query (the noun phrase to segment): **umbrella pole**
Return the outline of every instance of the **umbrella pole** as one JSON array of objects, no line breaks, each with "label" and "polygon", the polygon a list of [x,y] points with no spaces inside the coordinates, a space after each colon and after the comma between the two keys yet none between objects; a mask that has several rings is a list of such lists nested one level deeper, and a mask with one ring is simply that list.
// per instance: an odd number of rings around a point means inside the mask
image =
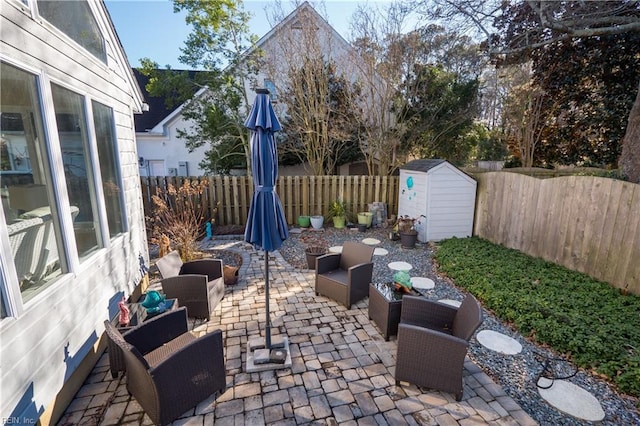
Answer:
[{"label": "umbrella pole", "polygon": [[269,292],[269,252],[265,250],[265,288],[266,306],[266,310],[265,345],[266,349],[271,349],[271,324],[270,320],[269,299],[270,299]]}]

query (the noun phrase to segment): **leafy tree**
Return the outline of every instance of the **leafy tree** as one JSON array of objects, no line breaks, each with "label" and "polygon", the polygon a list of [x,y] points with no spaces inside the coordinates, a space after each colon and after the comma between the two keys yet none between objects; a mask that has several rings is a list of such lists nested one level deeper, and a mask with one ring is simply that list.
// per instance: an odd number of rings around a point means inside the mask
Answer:
[{"label": "leafy tree", "polygon": [[467,162],[473,147],[468,144],[469,140],[462,137],[470,130],[477,111],[478,80],[461,81],[455,73],[444,71],[440,66],[415,64],[412,77],[406,82],[404,91],[407,95],[407,112],[402,114],[411,118],[406,124],[408,129],[406,139],[412,146],[414,153],[422,157],[433,158],[445,158],[454,163],[461,165]]},{"label": "leafy tree", "polygon": [[[457,19],[469,26],[473,26],[486,36],[488,51],[500,60],[521,61],[528,60],[532,51],[550,52],[559,46],[570,46],[574,42],[583,42],[588,39],[596,40],[608,36],[627,34],[637,34],[640,30],[640,2],[623,0],[602,2],[590,1],[571,1],[531,0],[521,2],[494,0],[427,0],[419,3],[420,10],[432,17],[451,20]],[[640,182],[640,85],[637,77],[629,76],[626,80],[636,94],[628,118],[619,161],[625,175],[633,182]]]},{"label": "leafy tree", "polygon": [[505,135],[497,128],[490,128],[481,122],[475,121],[467,133],[462,137],[469,140],[466,143],[476,148],[473,156],[478,160],[482,160],[497,161],[504,160],[508,153]]},{"label": "leafy tree", "polygon": [[543,112],[546,124],[543,130],[540,156],[542,160],[551,163],[584,165],[615,166],[621,154],[628,114],[634,102],[636,81],[640,81],[640,32],[618,34],[556,42],[552,48],[532,52],[535,84],[547,94]]},{"label": "leafy tree", "polygon": [[417,145],[407,144],[409,127],[416,123],[418,110],[407,105],[410,99],[427,98],[414,91],[425,89],[423,85],[410,83],[416,81],[415,64],[422,66],[438,64],[443,71],[458,75],[460,80],[474,80],[480,72],[484,60],[477,47],[469,38],[446,30],[441,26],[429,25],[407,32],[405,27],[408,9],[398,2],[382,10],[361,6],[352,19],[352,36],[355,40],[353,44],[358,55],[354,58],[366,102],[363,107],[361,147],[371,174],[377,169],[380,174],[392,173],[404,160],[404,155]]},{"label": "leafy tree", "polygon": [[[143,60],[142,72],[151,78],[147,89],[153,96],[164,96],[171,102],[185,102],[181,113],[193,126],[179,130],[178,137],[185,139],[186,146],[191,149],[206,145],[209,149],[200,166],[212,173],[226,172],[232,167],[245,166],[250,174],[250,159],[249,136],[243,124],[251,106],[249,102],[248,88],[256,86],[255,77],[261,61],[261,53],[253,50],[251,55],[243,55],[255,44],[257,37],[251,34],[248,26],[250,15],[243,11],[242,0],[174,0],[174,12],[186,11],[186,21],[193,29],[181,50],[180,62],[191,67],[206,70],[194,75],[169,69],[161,74],[157,72],[158,65],[149,59]],[[186,96],[197,91],[197,96]]]}]

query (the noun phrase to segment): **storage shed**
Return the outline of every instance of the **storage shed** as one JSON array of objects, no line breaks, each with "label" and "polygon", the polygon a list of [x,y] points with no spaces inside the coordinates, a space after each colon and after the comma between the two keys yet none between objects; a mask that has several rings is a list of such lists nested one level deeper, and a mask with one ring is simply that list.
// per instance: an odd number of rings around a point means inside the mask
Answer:
[{"label": "storage shed", "polygon": [[415,226],[418,233],[418,240],[422,242],[440,240],[453,237],[467,237],[472,235],[474,216],[477,182],[471,177],[447,161],[440,159],[420,159],[408,162],[400,168],[399,199],[399,216],[407,215],[418,219]]}]

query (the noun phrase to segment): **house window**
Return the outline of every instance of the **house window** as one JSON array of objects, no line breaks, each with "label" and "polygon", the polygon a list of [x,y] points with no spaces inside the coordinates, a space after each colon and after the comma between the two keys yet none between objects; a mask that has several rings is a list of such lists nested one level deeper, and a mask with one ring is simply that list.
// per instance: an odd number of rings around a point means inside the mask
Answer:
[{"label": "house window", "polygon": [[100,168],[109,229],[109,236],[113,237],[125,231],[125,222],[123,196],[123,187],[119,171],[119,164],[117,160],[117,140],[115,134],[115,126],[112,109],[93,100],[92,105],[94,125],[96,136],[98,155],[100,159]]},{"label": "house window", "polygon": [[64,172],[70,204],[78,209],[78,214],[74,221],[74,231],[79,257],[81,258],[98,248],[99,236],[99,230],[94,187],[92,183],[91,162],[89,155],[84,97],[58,85],[52,84],[52,93],[64,168]]},{"label": "house window", "polygon": [[271,80],[265,79],[264,82],[264,87],[270,92],[269,95],[272,102],[277,102],[277,96],[278,98],[276,87],[273,81]]},{"label": "house window", "polygon": [[2,169],[0,173],[0,195],[19,287],[24,300],[28,300],[61,274],[61,264],[57,242],[61,241],[57,211],[54,207],[52,182],[46,150],[37,82],[35,76],[5,63],[0,63],[1,125],[0,151],[9,161],[2,161]]},{"label": "house window", "polygon": [[86,1],[37,0],[39,14],[45,19],[83,47],[104,63],[107,63],[107,57],[106,53],[105,42],[89,5]]}]

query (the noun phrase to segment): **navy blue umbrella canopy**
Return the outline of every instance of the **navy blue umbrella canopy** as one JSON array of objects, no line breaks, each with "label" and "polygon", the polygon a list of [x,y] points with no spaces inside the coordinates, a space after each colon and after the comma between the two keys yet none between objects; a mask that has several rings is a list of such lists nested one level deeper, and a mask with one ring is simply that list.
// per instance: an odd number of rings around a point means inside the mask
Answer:
[{"label": "navy blue umbrella canopy", "polygon": [[271,325],[269,311],[269,277],[268,252],[280,248],[284,240],[288,238],[288,229],[281,203],[275,189],[278,173],[278,159],[274,133],[282,128],[274,112],[267,89],[258,89],[256,99],[249,115],[244,124],[251,132],[250,145],[254,192],[247,220],[245,232],[245,240],[250,243],[265,250],[265,286],[266,308],[266,348],[271,349]]},{"label": "navy blue umbrella canopy", "polygon": [[281,203],[274,187],[278,177],[278,159],[274,133],[282,129],[275,114],[267,91],[259,89],[253,106],[249,115],[244,124],[251,132],[250,148],[251,152],[251,163],[254,185],[254,192],[249,212],[245,234],[246,241],[267,251],[277,250],[288,237],[288,229]]}]

